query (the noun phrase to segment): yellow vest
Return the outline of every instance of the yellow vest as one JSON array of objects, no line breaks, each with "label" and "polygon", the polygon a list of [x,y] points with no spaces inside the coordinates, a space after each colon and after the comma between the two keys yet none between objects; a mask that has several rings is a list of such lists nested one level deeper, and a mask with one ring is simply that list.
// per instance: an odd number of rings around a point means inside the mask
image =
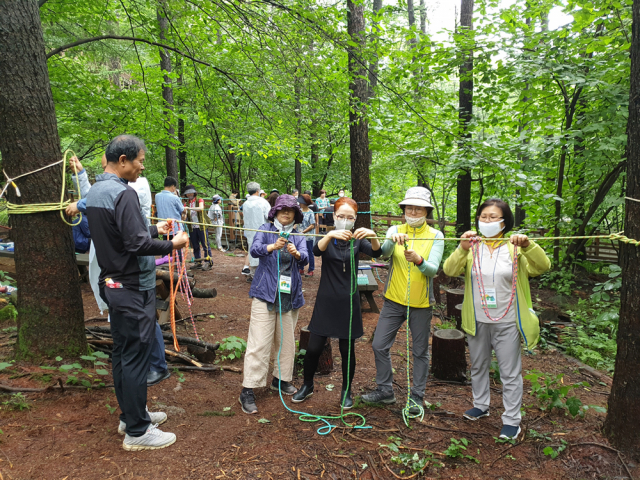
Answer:
[{"label": "yellow vest", "polygon": [[[410,293],[409,306],[416,308],[429,308],[430,304],[429,278],[424,275],[415,264],[407,262],[404,255],[404,246],[396,244],[391,257],[391,265],[384,297],[401,305],[407,306],[407,288],[408,268],[411,264]],[[435,238],[437,231],[433,229],[425,222],[421,227],[414,229],[405,224],[398,226],[397,231],[408,235],[408,248],[413,250],[427,261],[433,245],[433,240],[411,240],[415,238]]]}]

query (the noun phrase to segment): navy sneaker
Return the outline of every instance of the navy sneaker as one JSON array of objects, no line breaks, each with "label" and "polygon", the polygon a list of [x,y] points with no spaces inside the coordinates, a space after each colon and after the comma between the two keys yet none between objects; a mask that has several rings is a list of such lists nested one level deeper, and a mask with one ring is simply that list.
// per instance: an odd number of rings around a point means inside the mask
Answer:
[{"label": "navy sneaker", "polygon": [[475,421],[480,419],[481,418],[489,416],[489,408],[485,411],[475,407],[471,409],[466,411],[463,415],[463,417],[469,420]]},{"label": "navy sneaker", "polygon": [[499,438],[512,440],[516,440],[521,432],[521,428],[519,426],[515,426],[503,425]]}]

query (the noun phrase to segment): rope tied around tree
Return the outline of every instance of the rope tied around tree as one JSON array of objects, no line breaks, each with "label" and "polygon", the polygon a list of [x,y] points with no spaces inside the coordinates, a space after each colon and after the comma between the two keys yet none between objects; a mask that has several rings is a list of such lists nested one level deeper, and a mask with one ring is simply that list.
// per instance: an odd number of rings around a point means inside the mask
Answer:
[{"label": "rope tied around tree", "polygon": [[[7,181],[3,189],[0,193],[0,198],[5,194],[9,186],[14,188],[17,196],[21,198],[21,193],[15,182],[18,179],[29,175],[34,174],[62,163],[62,182],[61,197],[59,202],[31,204],[15,204],[7,201],[7,208],[9,215],[27,214],[31,214],[55,211],[60,211],[60,215],[64,223],[72,227],[80,224],[82,220],[82,214],[80,213],[77,223],[71,223],[67,221],[64,215],[64,211],[71,202],[64,199],[65,195],[66,179],[66,168],[68,155],[71,153],[76,156],[75,152],[68,148],[63,155],[63,159],[32,171],[21,174],[14,177],[10,177],[3,168],[3,173]],[[76,177],[78,173],[74,163],[74,170]],[[81,199],[81,194],[78,190],[78,198]]]}]

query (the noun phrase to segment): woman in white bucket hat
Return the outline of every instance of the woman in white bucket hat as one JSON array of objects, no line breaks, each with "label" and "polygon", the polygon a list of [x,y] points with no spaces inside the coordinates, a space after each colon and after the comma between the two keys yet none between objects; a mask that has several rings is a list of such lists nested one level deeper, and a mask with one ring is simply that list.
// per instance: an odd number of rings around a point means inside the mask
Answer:
[{"label": "woman in white bucket hat", "polygon": [[[396,401],[393,389],[393,373],[390,352],[398,331],[407,318],[407,308],[409,308],[409,322],[413,343],[413,386],[411,390],[411,414],[417,414],[424,400],[424,395],[429,365],[429,341],[432,311],[435,300],[433,294],[433,278],[437,273],[443,254],[444,242],[435,240],[443,238],[443,233],[430,227],[427,222],[427,218],[433,209],[429,190],[423,187],[408,188],[403,201],[398,204],[403,210],[406,222],[399,226],[392,226],[388,231],[382,249],[383,256],[391,257],[389,273],[384,293],[384,304],[378,321],[372,346],[375,356],[377,389],[361,397],[364,402],[390,404]],[[407,299],[407,287],[409,268],[411,273],[409,299]]]}]

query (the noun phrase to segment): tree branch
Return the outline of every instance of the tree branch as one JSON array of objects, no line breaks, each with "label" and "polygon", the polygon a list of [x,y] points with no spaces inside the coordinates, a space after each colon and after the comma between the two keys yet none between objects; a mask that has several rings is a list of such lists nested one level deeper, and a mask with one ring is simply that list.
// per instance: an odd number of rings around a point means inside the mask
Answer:
[{"label": "tree branch", "polygon": [[38,5],[39,9],[40,8],[49,0],[39,0]]},{"label": "tree branch", "polygon": [[166,49],[174,52],[197,63],[210,67],[222,74],[228,76],[231,74],[220,69],[207,62],[198,59],[178,49],[167,45],[141,38],[127,36],[107,35],[100,36],[77,40],[77,41],[61,46],[49,52],[46,56],[47,59],[58,54],[63,51],[85,44],[108,39],[121,40],[144,43]]}]

